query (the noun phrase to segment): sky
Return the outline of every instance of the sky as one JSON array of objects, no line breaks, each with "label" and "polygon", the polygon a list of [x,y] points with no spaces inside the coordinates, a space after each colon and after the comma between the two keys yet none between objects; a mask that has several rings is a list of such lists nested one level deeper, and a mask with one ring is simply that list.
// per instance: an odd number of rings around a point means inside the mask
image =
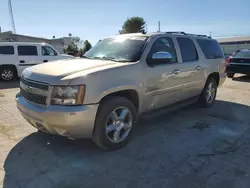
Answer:
[{"label": "sky", "polygon": [[[39,37],[51,38],[54,36],[57,38],[67,36],[70,32],[74,36],[78,36],[83,40],[89,40],[93,45],[100,39],[117,34],[126,19],[133,16],[140,16],[144,18],[147,24],[148,32],[156,32],[158,28],[158,21],[161,21],[161,31],[183,31],[191,33],[206,34],[212,33],[212,37],[220,37],[235,36],[250,35],[250,0],[182,0],[128,0],[124,1],[120,0],[32,0],[12,0],[12,4],[14,16],[16,31],[19,34],[29,35]],[[3,31],[11,30],[11,24],[8,7],[8,0],[0,0],[0,25]]]}]

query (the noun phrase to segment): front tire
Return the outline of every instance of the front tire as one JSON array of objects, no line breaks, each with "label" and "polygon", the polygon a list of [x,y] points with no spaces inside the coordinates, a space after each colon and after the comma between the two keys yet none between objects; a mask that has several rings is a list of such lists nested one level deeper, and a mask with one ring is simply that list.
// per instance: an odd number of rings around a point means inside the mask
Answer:
[{"label": "front tire", "polygon": [[201,95],[200,96],[198,103],[199,103],[200,107],[206,108],[210,108],[214,103],[216,98],[217,90],[217,85],[218,85],[216,81],[213,77],[212,77],[208,78],[208,79],[204,88]]},{"label": "front tire", "polygon": [[97,145],[103,149],[108,150],[114,150],[119,149],[127,145],[131,139],[132,135],[132,130],[136,122],[137,117],[137,113],[135,107],[132,102],[125,98],[121,97],[110,97],[101,102],[97,115],[95,123],[95,127],[93,133],[92,139]]},{"label": "front tire", "polygon": [[236,73],[227,73],[227,77],[229,78],[233,78],[235,74]]},{"label": "front tire", "polygon": [[12,67],[8,66],[4,66],[0,68],[0,79],[7,82],[7,81],[11,81],[17,76],[16,73],[15,69]]}]

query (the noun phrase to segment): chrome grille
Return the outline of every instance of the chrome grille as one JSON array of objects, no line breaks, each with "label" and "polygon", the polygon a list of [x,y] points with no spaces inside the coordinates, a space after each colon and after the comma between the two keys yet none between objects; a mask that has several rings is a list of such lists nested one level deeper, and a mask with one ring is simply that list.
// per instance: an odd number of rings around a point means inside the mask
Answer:
[{"label": "chrome grille", "polygon": [[48,95],[49,86],[45,84],[41,83],[39,83],[31,81],[21,78],[20,83],[20,91],[21,95],[29,101],[37,104],[46,105],[46,102]]}]

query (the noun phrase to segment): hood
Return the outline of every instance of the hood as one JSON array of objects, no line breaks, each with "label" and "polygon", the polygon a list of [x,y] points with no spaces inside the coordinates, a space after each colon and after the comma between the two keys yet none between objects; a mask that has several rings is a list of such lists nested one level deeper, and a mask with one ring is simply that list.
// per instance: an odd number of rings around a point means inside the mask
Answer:
[{"label": "hood", "polygon": [[98,60],[84,59],[80,58],[82,59],[71,59],[61,60],[45,63],[44,63],[27,68],[23,71],[22,75],[24,78],[40,82],[48,83],[52,85],[57,85],[55,84],[61,85],[68,84],[72,78],[70,78],[70,75],[85,71],[89,73],[91,69],[91,72],[103,70],[110,68],[117,67],[124,65],[124,63],[119,63],[111,61],[102,60]]}]

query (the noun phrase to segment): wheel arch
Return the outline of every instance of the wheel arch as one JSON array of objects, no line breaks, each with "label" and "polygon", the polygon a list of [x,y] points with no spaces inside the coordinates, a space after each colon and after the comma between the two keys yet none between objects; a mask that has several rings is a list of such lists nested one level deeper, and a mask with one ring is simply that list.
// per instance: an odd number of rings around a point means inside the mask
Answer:
[{"label": "wheel arch", "polygon": [[105,100],[111,97],[116,96],[123,97],[127,99],[132,102],[136,109],[137,113],[139,112],[140,104],[139,97],[139,93],[134,89],[122,89],[124,90],[120,90],[109,93],[101,98],[100,101],[100,103]]},{"label": "wheel arch", "polygon": [[220,81],[220,76],[218,72],[214,72],[210,74],[209,74],[207,78],[207,80],[210,78],[214,78],[217,84],[217,87],[219,85]]}]

